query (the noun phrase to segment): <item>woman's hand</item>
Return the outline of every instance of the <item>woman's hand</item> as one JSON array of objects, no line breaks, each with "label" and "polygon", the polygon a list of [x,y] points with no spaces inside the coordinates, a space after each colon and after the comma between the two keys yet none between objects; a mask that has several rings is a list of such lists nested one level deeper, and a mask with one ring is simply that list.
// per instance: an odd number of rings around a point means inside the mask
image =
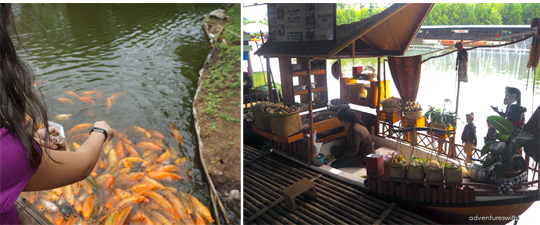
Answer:
[{"label": "woman's hand", "polygon": [[108,135],[108,139],[109,141],[113,139],[114,137],[114,130],[104,121],[96,121],[94,125],[95,128],[100,128],[106,130],[106,131]]},{"label": "woman's hand", "polygon": [[[57,145],[49,141],[47,143],[45,140],[46,134],[47,136],[46,129],[47,128],[43,128],[39,130],[34,134],[34,138],[38,143],[41,147],[52,149],[57,149],[58,147]],[[59,131],[55,128],[50,127],[49,130],[49,134],[55,133],[59,133]]]}]

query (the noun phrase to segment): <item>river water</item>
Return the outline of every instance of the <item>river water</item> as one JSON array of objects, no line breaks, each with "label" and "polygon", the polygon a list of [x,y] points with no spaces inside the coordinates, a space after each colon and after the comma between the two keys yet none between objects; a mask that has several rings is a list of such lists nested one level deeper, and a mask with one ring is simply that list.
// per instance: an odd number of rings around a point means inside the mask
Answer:
[{"label": "river water", "polygon": [[[192,110],[193,99],[197,88],[198,72],[202,67],[210,50],[207,38],[202,27],[203,15],[224,6],[226,4],[15,4],[13,9],[18,26],[17,31],[27,51],[19,51],[24,60],[28,61],[36,72],[36,77],[45,100],[49,115],[49,120],[60,122],[66,131],[77,124],[105,120],[114,128],[127,133],[126,127],[133,126],[156,130],[164,135],[163,143],[178,150],[180,155],[188,158],[185,181],[174,185],[178,190],[194,196],[211,209],[209,190],[200,160]],[[72,91],[79,95],[84,91],[97,91],[93,97],[94,105],[82,101],[64,92]],[[238,222],[240,216],[238,208],[226,206],[230,220]],[[172,132],[173,121],[186,142],[181,146],[175,139]],[[118,97],[113,105],[108,110],[106,99],[115,93],[126,93]],[[54,117],[59,114],[71,114],[71,119],[60,121]],[[73,105],[60,102],[56,98],[67,98],[73,101]]]}]

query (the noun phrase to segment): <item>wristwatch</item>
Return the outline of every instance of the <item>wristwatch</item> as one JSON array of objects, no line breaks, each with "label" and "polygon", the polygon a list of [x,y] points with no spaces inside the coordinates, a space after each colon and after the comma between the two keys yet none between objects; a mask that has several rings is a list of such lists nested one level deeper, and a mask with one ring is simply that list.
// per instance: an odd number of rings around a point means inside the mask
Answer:
[{"label": "wristwatch", "polygon": [[105,139],[104,142],[107,141],[108,135],[106,130],[101,128],[98,128],[94,127],[94,129],[93,127],[89,133],[90,134],[95,131],[103,133],[105,135]]}]

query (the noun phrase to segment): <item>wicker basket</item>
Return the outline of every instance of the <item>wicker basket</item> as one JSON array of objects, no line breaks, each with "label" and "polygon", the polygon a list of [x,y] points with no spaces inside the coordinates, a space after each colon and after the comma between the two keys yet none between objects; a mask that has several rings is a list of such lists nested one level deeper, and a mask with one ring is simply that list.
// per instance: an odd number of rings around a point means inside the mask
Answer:
[{"label": "wicker basket", "polygon": [[298,133],[302,131],[302,125],[299,113],[283,117],[269,117],[270,121],[271,131],[274,134],[278,136],[284,137],[288,137]]},{"label": "wicker basket", "polygon": [[421,118],[422,118],[423,114],[422,115],[422,111],[410,112],[405,112],[405,110],[403,113],[403,117],[409,119],[413,120],[417,120]]},{"label": "wicker basket", "polygon": [[271,129],[270,118],[266,117],[260,109],[252,109],[253,114],[254,118],[254,126],[259,129],[265,131],[270,131]]},{"label": "wicker basket", "polygon": [[394,113],[399,111],[400,109],[397,107],[384,107],[384,105],[382,111],[386,113]]},{"label": "wicker basket", "polygon": [[363,84],[355,83],[353,84],[347,84],[347,93],[348,97],[359,99],[360,99],[360,95],[364,93],[364,89],[365,89]]},{"label": "wicker basket", "polygon": [[403,179],[406,177],[407,173],[407,166],[405,165],[393,165],[393,164],[389,167],[391,167],[390,173],[390,177],[394,178],[398,178]]},{"label": "wicker basket", "polygon": [[408,168],[407,174],[407,178],[411,180],[424,180],[425,174],[425,173],[424,169],[422,165],[417,166],[413,166],[409,165]]},{"label": "wicker basket", "polygon": [[463,180],[462,168],[461,166],[457,168],[449,168],[445,167],[444,169],[445,169],[444,175],[446,183],[455,183],[462,182]]},{"label": "wicker basket", "polygon": [[443,170],[442,168],[439,168],[431,170],[426,170],[426,181],[429,182],[443,182],[444,177],[443,174]]}]

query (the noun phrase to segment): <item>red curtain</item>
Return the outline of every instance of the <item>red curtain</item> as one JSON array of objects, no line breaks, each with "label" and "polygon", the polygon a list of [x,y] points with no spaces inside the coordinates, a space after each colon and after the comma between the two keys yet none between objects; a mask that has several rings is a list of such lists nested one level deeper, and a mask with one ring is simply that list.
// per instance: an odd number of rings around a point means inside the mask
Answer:
[{"label": "red curtain", "polygon": [[388,61],[391,74],[393,78],[394,82],[402,100],[407,101],[411,101],[416,102],[417,95],[419,86],[421,69],[422,62],[422,58],[421,54],[416,56],[406,57],[388,57]]}]

